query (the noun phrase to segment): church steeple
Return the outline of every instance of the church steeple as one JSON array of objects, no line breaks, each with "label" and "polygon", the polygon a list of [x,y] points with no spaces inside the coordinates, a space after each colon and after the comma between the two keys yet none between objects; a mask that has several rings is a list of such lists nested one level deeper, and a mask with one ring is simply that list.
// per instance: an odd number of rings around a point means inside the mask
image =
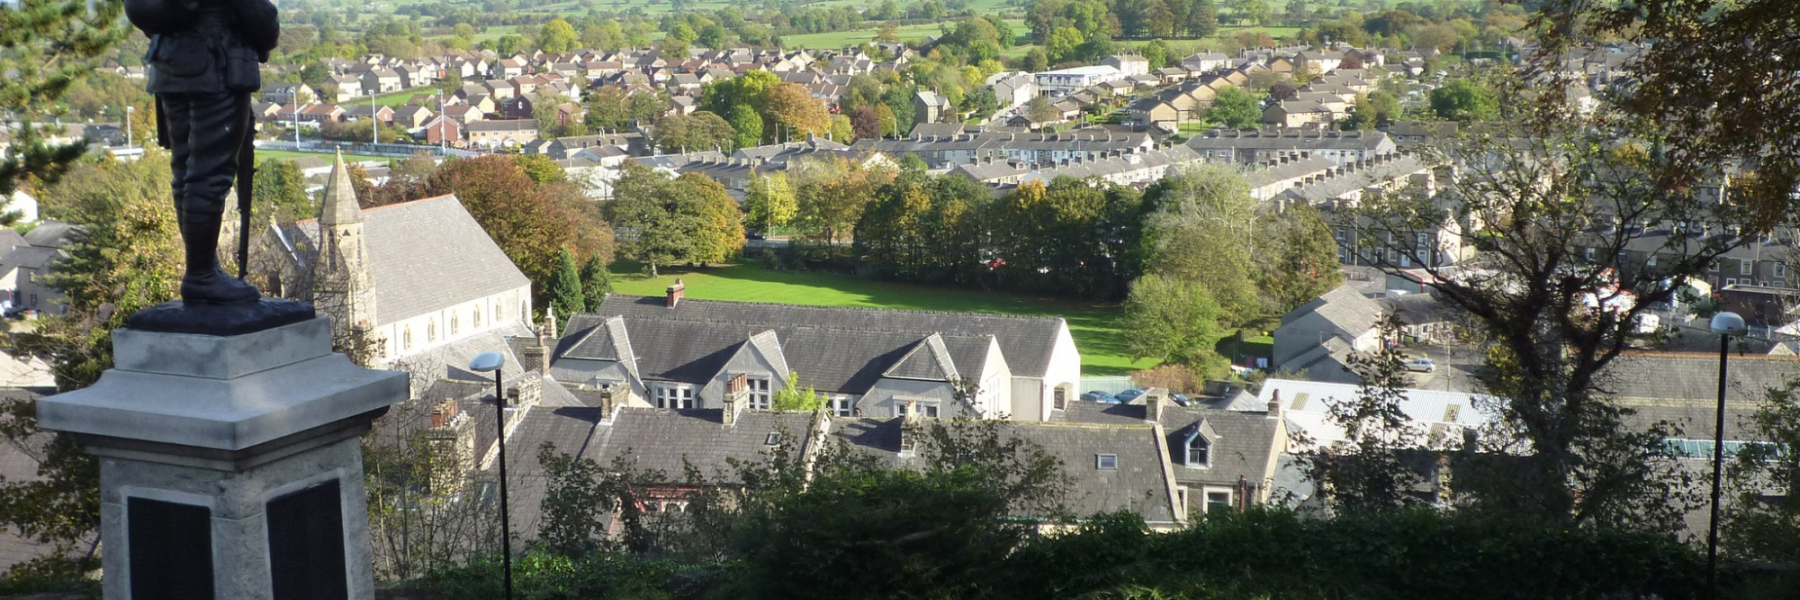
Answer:
[{"label": "church steeple", "polygon": [[364,222],[361,208],[356,199],[352,179],[340,152],[337,156],[320,204],[318,224],[318,255],[313,267],[313,293],[315,307],[331,318],[335,334],[341,336],[354,332],[371,333],[376,326],[374,283],[364,240]]},{"label": "church steeple", "polygon": [[327,185],[324,190],[321,204],[320,225],[362,223],[361,208],[355,196],[353,181],[344,161],[340,150],[335,157],[333,167]]}]

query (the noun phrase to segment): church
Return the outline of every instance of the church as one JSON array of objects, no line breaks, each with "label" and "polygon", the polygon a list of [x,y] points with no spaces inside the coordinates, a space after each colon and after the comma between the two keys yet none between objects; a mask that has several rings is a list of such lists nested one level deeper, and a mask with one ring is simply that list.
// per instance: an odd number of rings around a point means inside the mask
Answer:
[{"label": "church", "polygon": [[[320,203],[319,218],[270,226],[268,247],[277,251],[281,263],[272,293],[312,301],[319,312],[331,317],[335,336],[357,335],[368,344],[373,364],[410,371],[427,378],[465,376],[458,372],[474,355],[484,351],[509,352],[507,338],[534,338],[531,283],[452,194],[366,209],[356,199],[350,175],[340,155],[336,161]],[[517,358],[509,357],[509,372],[517,370]]]}]

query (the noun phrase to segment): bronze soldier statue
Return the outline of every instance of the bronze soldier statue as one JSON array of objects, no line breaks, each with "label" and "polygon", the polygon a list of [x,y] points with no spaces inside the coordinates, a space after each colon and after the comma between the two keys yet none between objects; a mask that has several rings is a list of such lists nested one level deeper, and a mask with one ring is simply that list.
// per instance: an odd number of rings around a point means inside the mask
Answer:
[{"label": "bronze soldier statue", "polygon": [[145,61],[148,66],[148,90],[156,96],[159,142],[171,150],[173,199],[187,257],[180,292],[185,304],[232,304],[258,301],[258,289],[220,270],[217,251],[226,202],[235,176],[246,199],[250,182],[247,169],[253,164],[251,93],[261,87],[259,68],[277,43],[279,34],[276,8],[267,0],[126,0],[127,18],[152,39]]}]

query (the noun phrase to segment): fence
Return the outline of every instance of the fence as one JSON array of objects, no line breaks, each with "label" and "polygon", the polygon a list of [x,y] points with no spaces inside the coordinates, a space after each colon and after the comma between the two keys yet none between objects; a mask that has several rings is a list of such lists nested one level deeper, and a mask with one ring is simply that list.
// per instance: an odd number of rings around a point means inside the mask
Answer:
[{"label": "fence", "polygon": [[1110,394],[1115,394],[1136,387],[1128,376],[1106,376],[1102,377],[1082,377],[1079,391],[1083,393],[1090,391],[1100,391]]}]

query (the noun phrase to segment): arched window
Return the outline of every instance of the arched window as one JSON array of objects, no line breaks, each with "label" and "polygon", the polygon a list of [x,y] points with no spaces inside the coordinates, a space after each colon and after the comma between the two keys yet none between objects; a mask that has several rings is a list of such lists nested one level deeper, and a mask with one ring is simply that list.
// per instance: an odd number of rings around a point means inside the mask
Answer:
[{"label": "arched window", "polygon": [[449,324],[449,334],[453,336],[458,334],[459,330],[459,315],[452,313]]},{"label": "arched window", "polygon": [[412,333],[409,325],[403,329],[402,342],[402,349],[410,349],[412,345]]},{"label": "arched window", "polygon": [[436,335],[435,320],[428,320],[427,333],[427,339],[428,343],[436,342]]},{"label": "arched window", "polygon": [[477,306],[473,308],[472,321],[472,327],[479,329],[481,326],[481,306]]},{"label": "arched window", "polygon": [[1185,465],[1192,467],[1210,467],[1210,444],[1205,437],[1197,432],[1187,441]]}]

